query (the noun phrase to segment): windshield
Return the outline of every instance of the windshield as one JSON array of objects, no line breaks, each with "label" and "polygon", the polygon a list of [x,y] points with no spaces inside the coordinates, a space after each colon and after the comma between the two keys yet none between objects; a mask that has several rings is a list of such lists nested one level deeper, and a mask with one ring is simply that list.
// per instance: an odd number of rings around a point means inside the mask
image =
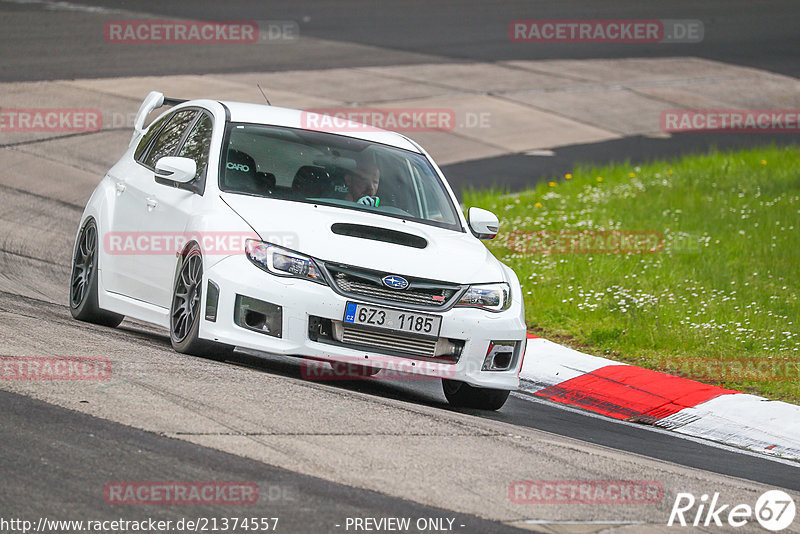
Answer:
[{"label": "windshield", "polygon": [[419,154],[385,145],[334,134],[273,126],[234,123],[229,126],[226,144],[223,148],[220,189],[224,191],[301,202],[310,202],[370,212],[379,215],[407,219],[463,232],[455,207],[441,180],[425,157]]}]

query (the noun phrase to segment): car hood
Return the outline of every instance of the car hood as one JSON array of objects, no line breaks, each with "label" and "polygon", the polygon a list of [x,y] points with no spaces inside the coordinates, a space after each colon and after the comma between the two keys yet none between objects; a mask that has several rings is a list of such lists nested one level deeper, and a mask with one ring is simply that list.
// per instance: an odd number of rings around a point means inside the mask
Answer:
[{"label": "car hood", "polygon": [[[505,281],[501,264],[481,242],[468,233],[454,231],[414,222],[341,208],[227,193],[222,193],[221,198],[265,240],[325,261],[334,262],[402,275],[463,284]],[[402,232],[423,238],[429,243],[423,249],[370,239],[335,234],[331,228],[336,223],[355,224]]]}]

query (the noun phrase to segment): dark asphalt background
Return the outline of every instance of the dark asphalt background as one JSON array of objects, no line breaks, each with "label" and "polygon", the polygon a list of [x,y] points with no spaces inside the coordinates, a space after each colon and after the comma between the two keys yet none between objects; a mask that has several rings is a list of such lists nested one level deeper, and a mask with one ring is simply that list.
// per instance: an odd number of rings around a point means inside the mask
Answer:
[{"label": "dark asphalt background", "polygon": [[[275,1],[237,0],[221,3],[205,1],[187,2],[91,0],[74,4],[93,7],[79,11],[60,8],[47,0],[35,0],[31,3],[0,2],[2,37],[0,41],[0,81],[49,80],[54,79],[316,69],[342,67],[468,61],[696,56],[800,77],[800,4],[795,0],[744,1],[740,0],[682,0],[663,2],[574,0],[545,2],[466,0],[414,0],[402,2],[344,1]],[[510,155],[444,166],[443,170],[458,193],[469,185],[515,190],[570,172],[576,165],[622,162],[642,163],[657,158],[671,158],[716,147],[721,149],[770,144],[794,144],[800,141],[798,134],[677,134],[668,139],[628,137],[619,140],[558,148],[553,158]],[[121,19],[158,17],[207,20],[290,20],[298,23],[301,36],[330,41],[255,46],[225,45],[138,45],[106,44],[102,33],[105,22]],[[701,43],[661,44],[525,44],[510,42],[508,24],[515,19],[699,19],[704,24],[704,39]]]},{"label": "dark asphalt background", "polygon": [[[800,75],[800,5],[794,0],[745,1],[741,0],[674,0],[663,2],[574,0],[558,1],[415,0],[390,2],[305,0],[260,1],[254,0],[167,2],[156,0],[125,1],[115,0],[86,0],[74,4],[107,8],[111,13],[87,13],[53,8],[43,4],[0,3],[5,20],[0,54],[4,61],[0,80],[6,81],[215,72],[242,72],[258,70],[295,70],[421,62],[490,61],[521,59],[565,59],[694,56],[765,69],[794,76]],[[156,17],[219,20],[296,20],[302,36],[324,39],[342,44],[327,51],[298,44],[264,45],[263,49],[233,45],[106,46],[102,36],[104,21],[133,17],[115,10],[127,10]],[[704,22],[705,40],[692,44],[538,44],[534,46],[510,42],[508,24],[515,19],[695,19]],[[356,47],[343,45],[367,45],[381,50],[368,54]]]},{"label": "dark asphalt background", "polygon": [[[0,2],[2,38],[0,42],[0,81],[9,81],[313,69],[344,67],[467,61],[495,61],[521,59],[567,59],[692,56],[763,69],[792,76],[800,76],[800,5],[797,1],[683,0],[656,3],[630,0],[610,2],[591,0],[530,2],[522,1],[448,0],[392,2],[269,1],[237,0],[222,3],[205,1],[187,2],[91,0],[74,4],[93,7],[93,11],[77,11],[54,7],[54,2],[36,0],[32,3]],[[463,187],[473,185],[518,190],[544,179],[562,176],[578,165],[631,161],[635,163],[705,151],[711,146],[722,149],[769,144],[794,144],[800,141],[798,134],[678,134],[669,139],[628,137],[615,141],[556,148],[554,157],[511,155],[444,166],[443,170],[459,195]],[[301,36],[330,41],[256,46],[224,45],[126,45],[105,43],[102,30],[106,21],[138,17],[145,18],[171,18],[217,20],[291,20],[298,23]],[[510,42],[507,25],[515,19],[690,19],[703,21],[704,37],[701,43],[661,44],[529,44]]]},{"label": "dark asphalt background", "polygon": [[[454,532],[477,532],[508,533],[521,531],[499,523],[411,502],[302,475],[254,461],[92,417],[0,390],[0,431],[2,488],[0,492],[0,517],[23,519],[37,523],[40,517],[55,520],[172,520],[206,518],[278,518],[276,532],[345,532],[346,517],[453,518]],[[259,488],[259,499],[255,504],[203,506],[119,505],[106,503],[103,487],[111,481],[184,481],[256,483]]]}]

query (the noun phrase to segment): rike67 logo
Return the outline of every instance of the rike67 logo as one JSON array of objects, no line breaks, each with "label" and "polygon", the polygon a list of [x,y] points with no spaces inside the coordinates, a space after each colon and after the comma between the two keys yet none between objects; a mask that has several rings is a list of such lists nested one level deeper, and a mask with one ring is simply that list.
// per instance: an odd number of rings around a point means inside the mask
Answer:
[{"label": "rike67 logo", "polygon": [[746,525],[754,519],[765,529],[775,532],[785,529],[791,525],[796,515],[796,506],[792,497],[783,491],[779,490],[769,490],[762,494],[757,500],[753,508],[748,504],[739,504],[735,505],[720,502],[720,494],[715,492],[711,498],[706,494],[701,495],[698,500],[692,493],[678,493],[672,508],[668,522],[668,526],[716,526],[720,527],[727,526],[739,528]]}]

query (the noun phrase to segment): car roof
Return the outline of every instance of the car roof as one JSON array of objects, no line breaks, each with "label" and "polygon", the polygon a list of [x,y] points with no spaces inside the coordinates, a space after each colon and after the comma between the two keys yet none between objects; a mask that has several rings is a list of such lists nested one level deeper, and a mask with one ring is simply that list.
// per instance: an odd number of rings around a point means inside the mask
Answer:
[{"label": "car roof", "polygon": [[[315,112],[257,104],[227,101],[219,101],[230,110],[230,118],[232,122],[252,123],[328,132],[349,137],[380,143],[415,152],[420,153],[418,146],[404,136],[400,134],[355,122],[342,119],[337,121],[336,128],[310,128],[309,125],[321,125],[330,124],[330,117]],[[345,107],[340,110],[345,111]]]}]

